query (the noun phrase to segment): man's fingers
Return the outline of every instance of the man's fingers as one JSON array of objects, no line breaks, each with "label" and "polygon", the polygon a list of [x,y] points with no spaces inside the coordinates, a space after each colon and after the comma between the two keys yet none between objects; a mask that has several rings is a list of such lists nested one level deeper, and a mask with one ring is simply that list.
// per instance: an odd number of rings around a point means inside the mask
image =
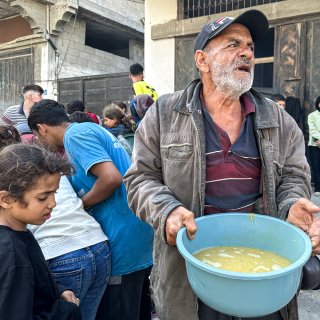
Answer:
[{"label": "man's fingers", "polygon": [[189,239],[192,240],[195,238],[195,234],[197,231],[197,226],[193,217],[192,217],[187,220],[185,220],[184,224],[187,230],[187,234]]},{"label": "man's fingers", "polygon": [[307,199],[303,198],[302,198],[298,201],[299,203],[300,208],[308,212],[312,213],[316,213],[320,212],[320,208],[317,206],[312,202]]},{"label": "man's fingers", "polygon": [[176,225],[171,225],[167,227],[166,228],[167,241],[170,246],[175,246],[176,244],[176,240],[177,234],[180,228]]}]

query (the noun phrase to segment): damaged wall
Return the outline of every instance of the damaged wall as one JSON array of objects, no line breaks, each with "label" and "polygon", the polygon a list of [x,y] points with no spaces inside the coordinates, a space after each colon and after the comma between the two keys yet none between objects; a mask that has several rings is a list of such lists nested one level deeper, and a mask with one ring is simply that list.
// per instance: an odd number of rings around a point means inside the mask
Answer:
[{"label": "damaged wall", "polygon": [[[86,21],[77,20],[75,24],[74,34],[72,35],[69,48],[66,59],[62,68],[59,78],[68,78],[72,77],[96,75],[100,74],[128,72],[130,65],[136,62],[143,63],[143,47],[138,42],[134,42],[132,56],[130,53],[130,60],[110,53],[105,51],[99,50],[85,45]],[[60,59],[60,64],[62,63],[67,49],[74,19],[71,19],[69,24],[64,26],[65,31],[61,33],[59,37],[55,42],[61,54]]]}]

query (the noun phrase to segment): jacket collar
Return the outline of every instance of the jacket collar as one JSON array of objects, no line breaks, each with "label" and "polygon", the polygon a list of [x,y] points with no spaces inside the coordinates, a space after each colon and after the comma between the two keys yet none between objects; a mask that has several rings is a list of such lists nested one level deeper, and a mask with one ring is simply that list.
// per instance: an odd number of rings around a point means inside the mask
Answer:
[{"label": "jacket collar", "polygon": [[[257,128],[260,129],[279,127],[279,125],[271,106],[265,97],[255,90],[251,88],[247,93],[253,101],[255,103],[256,109],[255,115]],[[202,84],[200,79],[197,79],[188,84],[176,105],[174,106],[174,110],[183,114],[188,115],[192,112],[192,106],[197,104],[191,102],[196,102],[199,98],[199,94]]]}]

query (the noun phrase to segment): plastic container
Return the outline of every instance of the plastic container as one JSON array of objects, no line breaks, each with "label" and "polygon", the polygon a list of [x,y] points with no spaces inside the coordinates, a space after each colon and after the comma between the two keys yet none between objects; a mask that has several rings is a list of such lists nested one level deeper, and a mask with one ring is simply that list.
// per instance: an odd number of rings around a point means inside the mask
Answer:
[{"label": "plastic container", "polygon": [[[180,252],[185,259],[188,277],[191,286],[198,297],[211,308],[228,315],[240,317],[258,317],[267,315],[282,309],[294,296],[299,286],[302,268],[311,255],[312,247],[309,237],[300,229],[282,220],[261,215],[254,215],[252,222],[249,213],[229,213],[227,214],[216,214],[196,219],[198,230],[194,240],[188,240],[186,228],[182,228],[177,235],[177,245]],[[239,246],[250,247],[269,251],[289,259],[294,264],[280,270],[261,273],[242,273],[223,270],[208,265],[194,258],[192,254],[203,249],[216,246]]]}]

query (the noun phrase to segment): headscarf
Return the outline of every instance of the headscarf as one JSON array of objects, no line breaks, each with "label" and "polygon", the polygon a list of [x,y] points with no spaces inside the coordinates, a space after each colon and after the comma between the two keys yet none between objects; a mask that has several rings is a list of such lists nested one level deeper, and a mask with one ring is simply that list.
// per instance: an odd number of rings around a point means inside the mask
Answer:
[{"label": "headscarf", "polygon": [[134,106],[136,111],[138,115],[141,120],[143,119],[146,113],[146,112],[151,106],[154,102],[154,101],[149,95],[145,94],[139,94],[141,95],[137,95],[134,99],[135,101]]}]

